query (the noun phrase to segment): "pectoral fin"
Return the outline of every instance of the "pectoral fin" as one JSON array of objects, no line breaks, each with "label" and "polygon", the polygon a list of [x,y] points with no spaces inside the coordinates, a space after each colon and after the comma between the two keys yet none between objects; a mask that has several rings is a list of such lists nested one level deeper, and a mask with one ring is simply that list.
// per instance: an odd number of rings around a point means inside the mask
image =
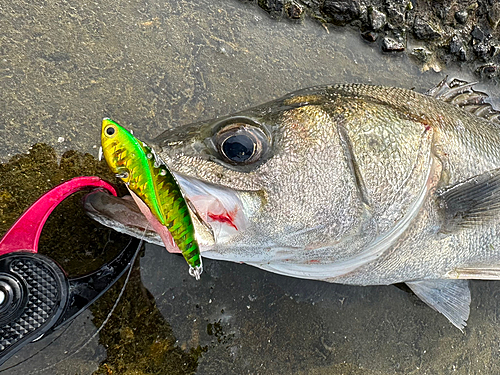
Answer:
[{"label": "pectoral fin", "polygon": [[474,177],[465,181],[441,190],[436,193],[443,213],[443,217],[444,221],[441,230],[443,232],[450,232],[461,227],[468,227],[480,225],[494,217],[498,217],[500,213],[500,169],[495,169]]},{"label": "pectoral fin", "polygon": [[471,297],[468,280],[451,280],[426,280],[409,282],[405,282],[417,296],[428,305],[445,316],[449,321],[463,332],[463,328],[466,326],[466,322],[469,316]]}]

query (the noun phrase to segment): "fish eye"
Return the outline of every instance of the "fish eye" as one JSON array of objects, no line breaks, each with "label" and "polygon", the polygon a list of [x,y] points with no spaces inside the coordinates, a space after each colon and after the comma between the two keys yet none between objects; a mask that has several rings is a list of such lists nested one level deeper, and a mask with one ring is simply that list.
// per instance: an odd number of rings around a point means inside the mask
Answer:
[{"label": "fish eye", "polygon": [[262,153],[264,135],[260,129],[245,123],[235,123],[227,126],[221,129],[215,136],[215,141],[219,154],[227,161],[232,164],[240,165],[253,163],[259,158]]},{"label": "fish eye", "polygon": [[245,134],[236,134],[230,136],[224,140],[221,146],[221,149],[225,157],[235,162],[245,162],[252,157],[255,151],[256,145],[251,137]]},{"label": "fish eye", "polygon": [[116,127],[113,125],[108,125],[110,126],[106,127],[104,131],[107,136],[111,137],[115,135],[116,131]]}]

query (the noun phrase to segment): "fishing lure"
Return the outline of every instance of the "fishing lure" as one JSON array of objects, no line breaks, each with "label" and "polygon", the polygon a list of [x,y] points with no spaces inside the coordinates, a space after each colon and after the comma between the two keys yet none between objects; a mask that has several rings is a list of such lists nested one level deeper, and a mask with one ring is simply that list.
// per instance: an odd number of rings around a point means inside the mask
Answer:
[{"label": "fishing lure", "polygon": [[101,140],[103,156],[114,173],[125,182],[129,189],[143,201],[157,220],[168,229],[175,243],[183,255],[189,266],[189,273],[198,280],[203,270],[202,261],[198,244],[195,238],[194,226],[190,216],[188,206],[174,177],[151,148],[136,138],[128,131],[117,123],[105,117],[102,123]]}]

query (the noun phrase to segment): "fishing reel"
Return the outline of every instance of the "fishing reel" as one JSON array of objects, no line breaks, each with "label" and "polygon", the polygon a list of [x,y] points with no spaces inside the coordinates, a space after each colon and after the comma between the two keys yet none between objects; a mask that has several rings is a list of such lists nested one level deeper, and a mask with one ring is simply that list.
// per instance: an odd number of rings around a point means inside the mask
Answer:
[{"label": "fishing reel", "polygon": [[67,197],[78,191],[92,189],[103,189],[116,196],[116,192],[112,186],[96,177],[80,177],[68,181],[54,188],[42,196],[21,216],[0,241],[0,365],[25,345],[51,333],[74,319],[113,285],[131,265],[140,244],[138,239],[132,239],[116,258],[90,274],[75,278],[69,279],[63,269],[49,257],[38,254],[38,243],[43,226],[53,209]]}]

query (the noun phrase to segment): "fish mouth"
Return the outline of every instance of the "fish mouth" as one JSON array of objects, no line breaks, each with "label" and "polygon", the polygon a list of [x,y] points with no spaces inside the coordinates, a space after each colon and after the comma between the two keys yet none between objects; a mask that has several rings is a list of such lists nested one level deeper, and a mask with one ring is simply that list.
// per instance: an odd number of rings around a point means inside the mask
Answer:
[{"label": "fish mouth", "polygon": [[198,222],[210,231],[214,241],[218,243],[222,243],[246,229],[248,222],[240,195],[237,191],[224,187],[204,182],[200,180],[173,172],[172,174],[176,180],[184,197],[188,203],[190,213],[194,223]]},{"label": "fish mouth", "polygon": [[[248,219],[239,193],[233,189],[207,183],[197,179],[171,172],[178,184],[183,196],[187,202],[190,216],[195,230],[195,236],[201,251],[212,250],[215,244],[226,243],[243,231],[248,225]],[[88,193],[84,199],[84,208],[89,216],[98,222],[119,232],[127,234],[167,248],[169,252],[179,252],[178,248],[169,232],[158,223],[154,223],[155,219],[144,204],[137,196],[126,196],[122,198],[114,197],[102,191]]]},{"label": "fish mouth", "polygon": [[116,197],[99,189],[87,194],[83,199],[83,205],[87,215],[96,221],[105,226],[134,237],[141,238],[148,242],[162,246],[164,245],[160,237],[151,227],[131,196],[120,197]]}]

